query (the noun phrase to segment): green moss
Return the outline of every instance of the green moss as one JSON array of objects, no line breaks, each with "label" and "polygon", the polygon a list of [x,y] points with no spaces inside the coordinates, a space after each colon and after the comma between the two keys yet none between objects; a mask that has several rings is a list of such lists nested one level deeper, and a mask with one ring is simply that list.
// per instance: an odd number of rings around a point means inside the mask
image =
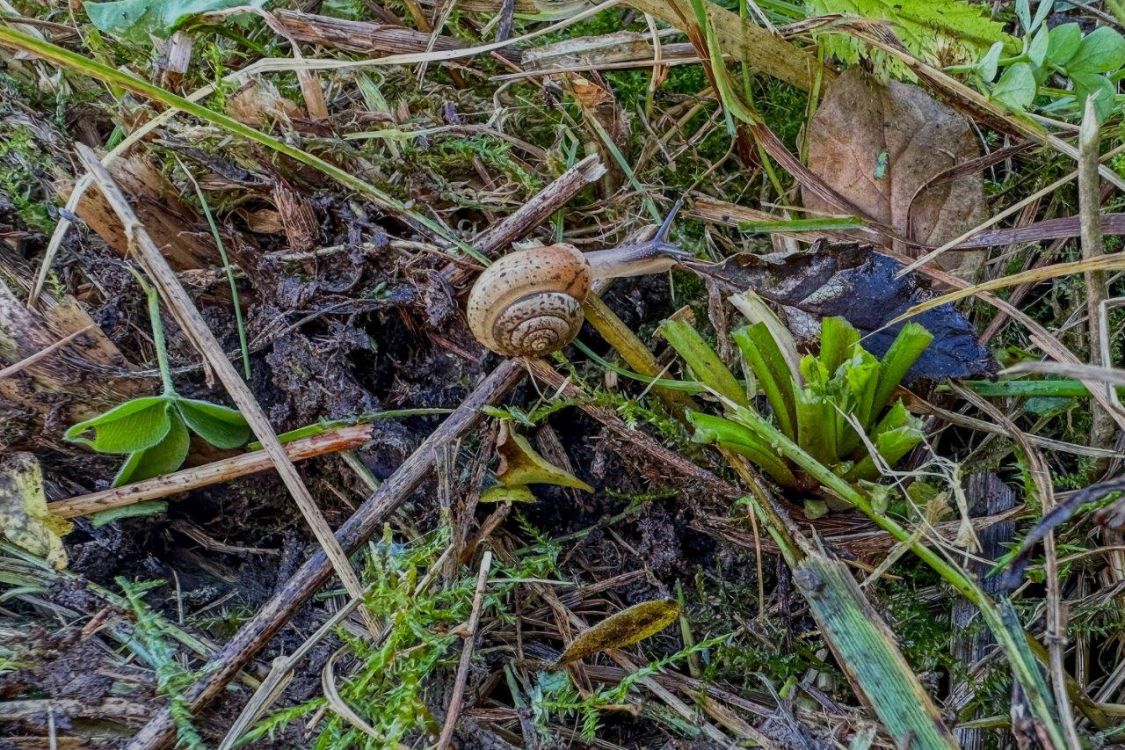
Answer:
[{"label": "green moss", "polygon": [[20,221],[29,229],[42,233],[50,232],[54,225],[53,210],[54,197],[49,187],[53,168],[52,160],[30,127],[14,119],[2,119],[0,123],[0,192],[9,203]]}]

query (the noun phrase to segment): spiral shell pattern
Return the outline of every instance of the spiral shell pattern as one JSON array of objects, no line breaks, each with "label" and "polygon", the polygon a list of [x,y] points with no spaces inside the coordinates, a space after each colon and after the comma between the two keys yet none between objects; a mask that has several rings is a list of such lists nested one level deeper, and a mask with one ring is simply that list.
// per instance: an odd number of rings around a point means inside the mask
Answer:
[{"label": "spiral shell pattern", "polygon": [[470,327],[477,339],[491,350],[506,356],[541,356],[565,347],[579,333],[583,320],[582,305],[590,289],[590,266],[582,253],[572,246],[561,244],[512,253],[498,260],[481,274],[470,293],[467,310]]}]

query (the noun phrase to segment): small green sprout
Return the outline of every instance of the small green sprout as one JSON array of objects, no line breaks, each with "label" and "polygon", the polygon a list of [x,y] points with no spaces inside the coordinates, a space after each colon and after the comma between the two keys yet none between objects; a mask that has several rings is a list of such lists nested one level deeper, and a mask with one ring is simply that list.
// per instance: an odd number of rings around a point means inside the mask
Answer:
[{"label": "small green sprout", "polygon": [[147,299],[155,349],[163,383],[162,395],[136,398],[121,404],[99,415],[73,425],[65,434],[66,440],[87,446],[100,453],[128,455],[112,483],[115,487],[172,472],[181,466],[189,450],[190,430],[218,449],[232,449],[241,446],[249,439],[251,430],[238,410],[206,401],[186,398],[178,394],[172,382],[156,290],[137,276]]}]

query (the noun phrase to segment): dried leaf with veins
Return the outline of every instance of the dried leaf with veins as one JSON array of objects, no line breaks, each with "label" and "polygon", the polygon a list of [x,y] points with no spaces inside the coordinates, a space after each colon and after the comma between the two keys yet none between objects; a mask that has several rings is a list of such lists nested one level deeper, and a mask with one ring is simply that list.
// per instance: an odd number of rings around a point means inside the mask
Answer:
[{"label": "dried leaf with veins", "polygon": [[[950,169],[978,157],[980,151],[969,121],[918,87],[895,81],[885,85],[857,67],[843,73],[830,87],[808,130],[808,167],[842,195],[874,219],[894,228],[899,235],[926,245],[941,245],[980,223],[988,215],[980,174],[961,175],[948,179],[935,179]],[[806,190],[803,197],[806,209],[831,215],[839,210]],[[963,253],[949,259],[959,267],[966,259]],[[912,252],[896,241],[894,249],[903,253]]]},{"label": "dried leaf with veins", "polygon": [[658,633],[673,623],[680,614],[680,604],[672,598],[639,603],[615,614],[582,632],[569,646],[554,664],[561,666],[601,651],[629,646]]}]

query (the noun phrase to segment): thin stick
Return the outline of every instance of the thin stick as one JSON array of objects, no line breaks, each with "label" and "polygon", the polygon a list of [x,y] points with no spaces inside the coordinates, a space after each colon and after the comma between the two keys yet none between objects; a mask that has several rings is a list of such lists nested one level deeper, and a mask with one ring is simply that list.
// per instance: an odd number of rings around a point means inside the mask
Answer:
[{"label": "thin stick", "polygon": [[[475,390],[357,510],[337,532],[337,540],[345,550],[354,551],[379,528],[383,522],[418,486],[433,467],[438,448],[459,438],[479,422],[484,406],[497,403],[522,377],[524,370],[519,360],[507,360],[497,367]],[[332,575],[332,568],[324,552],[320,550],[310,558],[198,673],[202,676],[185,694],[186,705],[192,713],[197,713],[223,692],[230,681]],[[125,750],[156,750],[167,747],[175,737],[175,724],[169,709],[165,706],[133,738]]]},{"label": "thin stick", "polygon": [[464,640],[462,653],[443,727],[437,745],[438,750],[445,750],[449,745],[459,716],[469,669],[475,644],[475,638],[479,623],[488,576],[492,561],[492,551],[486,550],[483,554],[479,571],[472,608]]},{"label": "thin stick", "polygon": [[[129,203],[92,150],[82,144],[76,144],[78,155],[121,221],[131,245],[138,251],[142,264],[168,306],[178,313],[177,317],[213,369],[269,456],[347,591],[352,598],[363,598],[363,589],[344,552],[276,435],[264,412],[251,391],[234,367],[162,254],[138,220]],[[377,632],[376,624],[366,609],[360,609],[373,634]]]},{"label": "thin stick", "polygon": [[[1087,97],[1079,135],[1078,181],[1081,249],[1083,259],[1092,260],[1104,255],[1103,238],[1099,219],[1100,205],[1100,181],[1098,172],[1099,152],[1099,125],[1094,107],[1094,97]],[[1113,361],[1103,362],[1099,345],[1103,323],[1099,308],[1108,295],[1107,273],[1098,269],[1085,272],[1087,310],[1091,365],[1109,367]],[[1116,426],[1112,415],[1095,400],[1091,399],[1091,424],[1088,443],[1095,447],[1105,447],[1112,441]],[[1101,475],[1108,467],[1108,460],[1096,461],[1092,471]],[[1111,386],[1105,387],[1106,398],[1112,399],[1114,395]]]},{"label": "thin stick", "polygon": [[65,346],[84,333],[95,327],[93,323],[66,336],[36,353],[0,370],[0,379],[10,377],[44,359]]},{"label": "thin stick", "polygon": [[[270,470],[275,465],[266,450],[260,450],[193,467],[139,482],[54,502],[47,504],[48,512],[57,517],[72,518],[168,496]],[[359,446],[371,438],[371,425],[352,425],[288,443],[283,447],[290,461],[299,461],[325,454],[349,450]]]}]

